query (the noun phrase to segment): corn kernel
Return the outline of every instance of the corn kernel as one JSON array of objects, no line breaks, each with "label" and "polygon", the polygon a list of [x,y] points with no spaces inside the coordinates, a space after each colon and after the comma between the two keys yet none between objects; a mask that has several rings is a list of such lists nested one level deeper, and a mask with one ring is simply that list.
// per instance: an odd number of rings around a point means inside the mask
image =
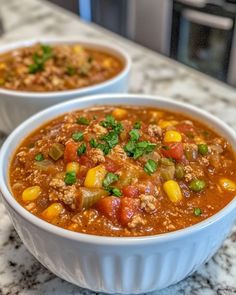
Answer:
[{"label": "corn kernel", "polygon": [[171,131],[167,131],[165,134],[164,138],[164,142],[180,142],[182,141],[182,137],[180,133],[176,131],[170,130]]},{"label": "corn kernel", "polygon": [[95,167],[88,170],[84,183],[84,186],[88,188],[102,188],[102,184],[103,180],[105,177],[107,172],[104,166],[103,165],[99,165]]},{"label": "corn kernel", "polygon": [[181,200],[183,198],[181,190],[179,185],[176,181],[172,180],[169,180],[164,183],[163,188],[165,192],[169,198],[172,202],[177,202]]},{"label": "corn kernel", "polygon": [[174,126],[174,125],[178,124],[178,122],[174,120],[167,121],[165,120],[160,120],[159,123],[158,123],[161,128],[165,128]]},{"label": "corn kernel", "polygon": [[153,122],[154,121],[157,123],[159,119],[163,117],[164,113],[161,111],[149,111],[148,115],[149,113],[151,120],[149,120]]},{"label": "corn kernel", "polygon": [[66,172],[75,172],[77,174],[79,171],[80,167],[79,163],[75,162],[69,162],[66,166]]},{"label": "corn kernel", "polygon": [[220,186],[225,190],[234,192],[232,191],[236,191],[236,186],[235,182],[234,182],[231,180],[226,178],[222,178],[219,180]]},{"label": "corn kernel", "polygon": [[124,119],[127,115],[128,114],[127,110],[121,108],[117,108],[113,110],[112,115],[116,118],[114,119],[120,120]]},{"label": "corn kernel", "polygon": [[204,141],[205,140],[198,136],[195,136],[194,139],[195,143],[198,144],[206,144],[206,142]]},{"label": "corn kernel", "polygon": [[79,45],[75,45],[73,48],[74,53],[77,53],[78,54],[84,51],[82,47]]},{"label": "corn kernel", "polygon": [[59,203],[54,203],[52,204],[42,212],[42,217],[48,220],[51,220],[59,216],[63,209],[63,206]]},{"label": "corn kernel", "polygon": [[4,63],[0,63],[0,70],[4,70],[6,68],[6,64]]},{"label": "corn kernel", "polygon": [[103,62],[102,64],[104,66],[102,67],[109,68],[112,66],[112,60],[110,58],[106,58]]},{"label": "corn kernel", "polygon": [[36,200],[39,196],[41,192],[41,188],[38,186],[31,186],[33,187],[29,187],[24,190],[22,194],[22,200],[26,202],[32,201]]}]

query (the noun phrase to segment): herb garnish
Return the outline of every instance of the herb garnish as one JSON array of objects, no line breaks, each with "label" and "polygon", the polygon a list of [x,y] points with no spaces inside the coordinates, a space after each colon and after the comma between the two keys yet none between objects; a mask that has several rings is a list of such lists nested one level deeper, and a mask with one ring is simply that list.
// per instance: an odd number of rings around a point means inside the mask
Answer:
[{"label": "herb garnish", "polygon": [[139,139],[140,135],[137,129],[132,129],[129,133],[131,141],[137,141]]},{"label": "herb garnish", "polygon": [[169,146],[165,145],[164,146],[163,144],[162,149],[167,150],[171,149],[170,148]]},{"label": "herb garnish", "polygon": [[109,192],[113,195],[117,197],[120,197],[122,194],[119,188],[109,186],[113,183],[117,181],[118,181],[119,177],[119,175],[118,175],[110,172],[108,173],[107,173],[103,181],[103,187]]},{"label": "herb garnish", "polygon": [[43,70],[44,70],[45,62],[53,56],[53,51],[52,47],[51,47],[47,45],[41,45],[42,53],[43,51],[42,55],[37,54],[39,53],[34,53],[33,55],[33,59],[34,63],[30,65],[29,66],[29,73],[34,74]]},{"label": "herb garnish", "polygon": [[144,171],[148,174],[150,175],[154,173],[157,169],[158,165],[154,160],[150,159],[149,159],[144,166]]},{"label": "herb garnish", "polygon": [[85,153],[86,151],[86,145],[87,144],[83,143],[78,147],[77,151],[77,155],[79,156]]},{"label": "herb garnish", "polygon": [[111,115],[107,115],[105,118],[105,120],[101,121],[100,124],[102,127],[114,129],[112,130],[118,134],[123,130],[123,127],[121,123],[116,121],[114,117]]},{"label": "herb garnish", "polygon": [[72,134],[72,139],[77,142],[78,141],[82,141],[83,139],[83,133],[81,132],[76,132]]},{"label": "herb garnish", "polygon": [[140,157],[145,154],[151,153],[154,149],[156,146],[157,145],[148,141],[137,142],[130,140],[124,147],[124,149],[128,155],[130,157],[134,157],[132,158],[136,159]]},{"label": "herb garnish", "polygon": [[119,177],[118,175],[110,172],[108,173],[107,173],[103,181],[103,185],[105,188],[109,188],[110,185],[115,182],[118,181]]},{"label": "herb garnish", "polygon": [[67,185],[71,185],[75,183],[76,181],[76,173],[73,171],[69,172],[66,172],[65,176],[64,181]]},{"label": "herb garnish", "polygon": [[134,127],[132,128],[136,129],[140,129],[141,127],[141,123],[142,122],[138,121],[134,123]]},{"label": "herb garnish", "polygon": [[92,138],[89,142],[91,147],[94,148],[95,148],[100,144],[95,140],[97,139]]},{"label": "herb garnish", "polygon": [[89,125],[89,123],[90,123],[88,119],[84,117],[79,117],[76,121],[77,124],[82,125]]}]

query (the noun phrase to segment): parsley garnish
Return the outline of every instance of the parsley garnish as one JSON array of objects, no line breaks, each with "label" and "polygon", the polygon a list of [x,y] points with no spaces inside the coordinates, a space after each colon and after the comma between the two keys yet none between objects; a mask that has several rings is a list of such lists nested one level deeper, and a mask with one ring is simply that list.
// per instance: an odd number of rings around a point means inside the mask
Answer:
[{"label": "parsley garnish", "polygon": [[33,59],[34,63],[30,65],[29,66],[29,73],[34,74],[43,70],[44,70],[44,66],[47,60],[51,58],[53,56],[53,52],[52,47],[51,47],[47,45],[41,45],[41,50],[42,48],[43,54],[41,55],[37,54],[39,53],[34,53],[33,55]]},{"label": "parsley garnish", "polygon": [[131,141],[137,141],[139,139],[140,135],[137,129],[132,129],[129,133]]},{"label": "parsley garnish", "polygon": [[99,143],[97,146],[97,148],[98,148],[103,151],[104,155],[107,155],[110,151],[110,147],[106,144]]},{"label": "parsley garnish", "polygon": [[69,172],[66,172],[65,176],[64,181],[67,185],[71,185],[75,183],[76,181],[76,173],[73,171]]},{"label": "parsley garnish", "polygon": [[42,153],[40,153],[36,155],[35,158],[36,161],[43,161],[44,159],[44,157]]},{"label": "parsley garnish", "polygon": [[141,123],[142,122],[138,121],[134,123],[134,127],[132,128],[136,129],[140,129],[141,127]]},{"label": "parsley garnish", "polygon": [[78,141],[82,141],[83,139],[83,133],[81,132],[76,132],[72,134],[72,139],[77,142]]},{"label": "parsley garnish", "polygon": [[120,197],[122,194],[120,190],[121,189],[119,189],[115,187],[114,187],[110,189],[111,194],[117,197]]},{"label": "parsley garnish", "polygon": [[89,123],[90,123],[88,119],[84,117],[79,117],[76,121],[77,124],[84,125],[89,125]]},{"label": "parsley garnish", "polygon": [[103,185],[105,188],[109,188],[110,185],[115,182],[118,181],[119,177],[118,175],[110,172],[108,173],[107,173],[103,181]]},{"label": "parsley garnish", "polygon": [[86,151],[86,145],[87,144],[83,143],[78,147],[77,151],[77,155],[79,156],[85,153]]},{"label": "parsley garnish", "polygon": [[154,173],[157,169],[158,165],[154,160],[150,159],[149,159],[144,166],[144,171],[148,174],[150,175]]},{"label": "parsley garnish", "polygon": [[95,140],[97,139],[92,138],[89,142],[91,147],[94,148],[95,148],[100,144]]},{"label": "parsley garnish", "polygon": [[107,115],[105,118],[105,120],[100,122],[100,125],[106,128],[109,128],[114,129],[112,130],[118,134],[123,130],[123,127],[121,123],[116,121],[114,117],[111,115]]},{"label": "parsley garnish", "polygon": [[107,134],[101,137],[102,141],[103,139],[109,147],[112,148],[117,145],[119,141],[119,137],[117,133],[114,131],[112,131]]},{"label": "parsley garnish", "polygon": [[154,149],[156,146],[156,144],[146,141],[139,142],[135,142],[131,140],[124,146],[124,149],[128,155],[129,156],[134,158],[135,159],[136,159],[145,154],[151,153]]}]

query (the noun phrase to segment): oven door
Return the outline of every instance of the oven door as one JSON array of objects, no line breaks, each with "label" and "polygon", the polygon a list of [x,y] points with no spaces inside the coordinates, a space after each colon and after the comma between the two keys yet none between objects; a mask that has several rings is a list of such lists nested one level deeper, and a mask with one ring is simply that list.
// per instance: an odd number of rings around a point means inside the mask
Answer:
[{"label": "oven door", "polygon": [[216,15],[206,13],[192,9],[183,9],[179,18],[179,27],[175,58],[179,61],[198,70],[224,81],[227,81],[227,74],[230,56],[230,52],[234,25],[233,19]]}]

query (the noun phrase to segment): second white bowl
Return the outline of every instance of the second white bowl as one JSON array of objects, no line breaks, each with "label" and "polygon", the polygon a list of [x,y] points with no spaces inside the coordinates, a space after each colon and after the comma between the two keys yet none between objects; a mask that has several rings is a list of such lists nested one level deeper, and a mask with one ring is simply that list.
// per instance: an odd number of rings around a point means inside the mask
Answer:
[{"label": "second white bowl", "polygon": [[95,40],[59,38],[59,39],[49,38],[47,39],[43,39],[23,41],[5,45],[0,48],[0,54],[19,48],[30,46],[36,43],[53,44],[73,44],[78,43],[86,47],[103,51],[111,54],[120,59],[123,63],[124,67],[120,73],[113,78],[103,82],[90,86],[72,90],[65,91],[43,92],[39,92],[17,91],[0,88],[0,131],[1,131],[7,134],[23,121],[33,114],[45,108],[55,104],[61,102],[77,97],[103,93],[125,93],[128,89],[128,83],[131,66],[131,60],[127,53],[116,45],[101,41]]}]

